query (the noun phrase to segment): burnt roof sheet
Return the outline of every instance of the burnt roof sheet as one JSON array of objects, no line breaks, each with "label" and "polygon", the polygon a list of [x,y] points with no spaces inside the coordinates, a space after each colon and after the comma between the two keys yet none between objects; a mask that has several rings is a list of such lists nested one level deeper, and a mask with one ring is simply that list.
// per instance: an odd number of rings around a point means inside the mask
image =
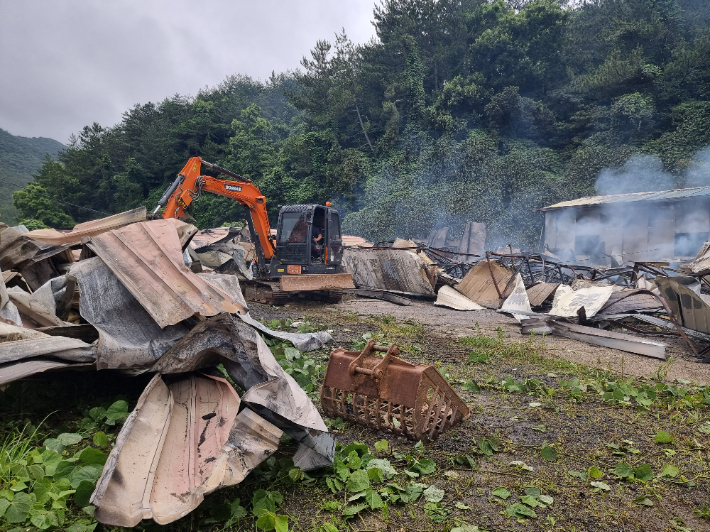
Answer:
[{"label": "burnt roof sheet", "polygon": [[94,251],[153,318],[161,328],[175,324],[193,315],[212,316],[222,312],[247,312],[241,305],[233,305],[231,298],[192,272],[183,262],[181,245],[176,227],[171,221],[162,219],[146,222],[140,222],[93,237],[88,246]]},{"label": "burnt roof sheet", "polygon": [[541,211],[545,211],[571,207],[589,206],[602,204],[635,202],[642,201],[654,201],[675,200],[696,197],[710,196],[710,186],[698,187],[661,191],[638,192],[634,193],[585,197],[559,203],[539,209]]}]

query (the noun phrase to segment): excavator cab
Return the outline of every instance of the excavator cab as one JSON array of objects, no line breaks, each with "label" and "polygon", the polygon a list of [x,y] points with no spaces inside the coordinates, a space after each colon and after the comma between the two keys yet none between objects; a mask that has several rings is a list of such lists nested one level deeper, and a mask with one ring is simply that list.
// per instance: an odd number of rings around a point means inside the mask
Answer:
[{"label": "excavator cab", "polygon": [[288,205],[280,209],[277,227],[275,259],[271,262],[271,277],[287,275],[339,273],[342,259],[342,242],[339,213],[329,206],[313,205]]}]

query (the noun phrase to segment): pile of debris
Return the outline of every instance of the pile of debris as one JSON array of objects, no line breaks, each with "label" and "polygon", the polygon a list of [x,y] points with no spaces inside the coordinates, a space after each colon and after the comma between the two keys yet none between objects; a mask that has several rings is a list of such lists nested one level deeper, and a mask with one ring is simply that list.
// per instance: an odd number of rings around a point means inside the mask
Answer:
[{"label": "pile of debris", "polygon": [[411,298],[436,299],[433,304],[463,311],[490,309],[513,315],[521,324],[522,334],[539,333],[559,335],[593,344],[662,359],[666,357],[664,344],[613,330],[621,329],[654,336],[681,336],[697,356],[703,357],[710,352],[710,346],[702,350],[696,346],[697,341],[710,344],[710,294],[706,295],[700,288],[710,292],[710,244],[705,244],[692,264],[673,269],[668,263],[637,262],[606,268],[566,263],[553,254],[527,253],[512,249],[484,252],[485,228],[483,224],[467,223],[461,241],[447,241],[448,228],[433,230],[427,241],[398,240],[346,249],[342,266],[353,275],[357,295],[378,298],[402,305],[411,304]]},{"label": "pile of debris", "polygon": [[[236,272],[248,275],[249,245],[236,245],[234,231],[227,229],[189,246],[198,229],[179,220],[147,220],[144,208],[75,226],[71,232],[41,230],[28,232],[0,224],[0,266],[3,276],[0,285],[0,385],[43,371],[93,368],[137,374],[147,372],[155,373],[117,437],[92,497],[97,520],[107,525],[130,527],[149,517],[161,524],[170,523],[196,508],[208,492],[241,482],[249,472],[276,451],[282,433],[300,442],[293,463],[305,471],[332,464],[335,444],[317,410],[301,387],[277,362],[259,332],[289,341],[301,351],[320,348],[331,339],[329,333],[295,334],[272,331],[249,316]],[[197,260],[212,264],[218,273],[195,273],[189,263]],[[244,393],[239,396],[218,365]]]}]

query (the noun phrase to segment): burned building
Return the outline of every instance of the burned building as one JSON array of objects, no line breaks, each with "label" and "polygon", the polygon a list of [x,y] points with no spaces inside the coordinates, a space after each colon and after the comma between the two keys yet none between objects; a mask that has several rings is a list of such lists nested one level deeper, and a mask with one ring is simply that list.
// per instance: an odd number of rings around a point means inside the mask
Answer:
[{"label": "burned building", "polygon": [[541,251],[545,250],[570,259],[573,251],[575,261],[595,265],[610,265],[632,261],[664,261],[677,262],[693,258],[710,235],[710,186],[671,190],[588,197],[558,203],[541,209],[545,214],[545,221],[541,244]]}]

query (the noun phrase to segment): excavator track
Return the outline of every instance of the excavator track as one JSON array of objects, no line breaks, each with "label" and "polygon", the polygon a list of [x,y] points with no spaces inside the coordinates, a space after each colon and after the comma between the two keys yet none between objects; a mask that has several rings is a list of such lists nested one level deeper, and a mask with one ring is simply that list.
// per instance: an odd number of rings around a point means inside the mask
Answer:
[{"label": "excavator track", "polygon": [[282,291],[278,282],[254,281],[241,281],[242,292],[247,301],[253,301],[269,305],[282,306],[291,301],[306,300],[314,300],[334,304],[340,302],[343,296],[343,290],[339,289],[332,290],[293,292]]}]

